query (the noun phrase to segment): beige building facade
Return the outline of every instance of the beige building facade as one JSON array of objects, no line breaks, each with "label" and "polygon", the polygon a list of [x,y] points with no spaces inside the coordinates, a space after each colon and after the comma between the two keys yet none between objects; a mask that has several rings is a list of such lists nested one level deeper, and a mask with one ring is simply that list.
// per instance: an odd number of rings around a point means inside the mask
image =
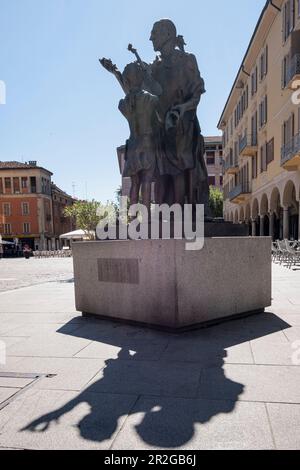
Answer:
[{"label": "beige building facade", "polygon": [[205,153],[204,158],[207,166],[209,186],[212,186],[221,190],[223,190],[223,165],[222,167],[223,159],[223,145],[221,136],[208,136],[204,137],[205,147]]},{"label": "beige building facade", "polygon": [[223,132],[224,160],[223,164],[224,184],[224,219],[236,223],[247,223],[253,236],[269,235],[276,239],[300,239],[300,114],[300,83],[300,0],[268,0],[262,12],[222,114],[218,126]]}]

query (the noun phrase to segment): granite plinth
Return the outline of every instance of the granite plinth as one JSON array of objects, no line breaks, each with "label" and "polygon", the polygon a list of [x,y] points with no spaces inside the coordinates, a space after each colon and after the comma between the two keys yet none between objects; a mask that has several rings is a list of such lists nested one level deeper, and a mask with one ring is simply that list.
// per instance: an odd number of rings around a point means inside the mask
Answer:
[{"label": "granite plinth", "polygon": [[78,242],[73,244],[76,307],[78,311],[91,315],[173,330],[192,328],[217,322],[237,316],[260,312],[271,305],[271,239],[267,237],[252,238],[248,237],[226,237],[224,238],[205,238],[204,249],[197,251],[186,251],[186,240],[136,240],[96,242]]}]

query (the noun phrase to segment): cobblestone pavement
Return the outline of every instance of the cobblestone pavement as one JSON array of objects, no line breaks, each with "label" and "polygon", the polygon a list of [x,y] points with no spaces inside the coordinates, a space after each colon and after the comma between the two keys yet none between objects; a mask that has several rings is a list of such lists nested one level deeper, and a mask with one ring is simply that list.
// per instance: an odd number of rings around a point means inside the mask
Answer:
[{"label": "cobblestone pavement", "polygon": [[[0,448],[35,449],[108,449],[112,450],[151,449],[300,449],[300,272],[273,265],[273,304],[265,313],[180,335],[172,335],[143,328],[84,318],[75,310],[72,277],[72,260],[8,260],[0,263],[1,277],[17,280],[3,281],[4,292],[0,292]],[[20,286],[26,281],[30,287],[8,290]]]},{"label": "cobblestone pavement", "polygon": [[24,258],[17,258],[15,259],[0,259],[0,292],[16,289],[58,280],[62,281],[72,279],[73,277],[73,263],[72,258],[55,258],[39,259],[31,258],[27,260]]}]

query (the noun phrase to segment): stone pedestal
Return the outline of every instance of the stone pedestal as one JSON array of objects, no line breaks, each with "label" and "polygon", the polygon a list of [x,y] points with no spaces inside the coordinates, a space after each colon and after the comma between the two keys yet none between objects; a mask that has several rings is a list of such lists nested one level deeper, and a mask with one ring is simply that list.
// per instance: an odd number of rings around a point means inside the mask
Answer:
[{"label": "stone pedestal", "polygon": [[271,239],[267,237],[255,238],[206,238],[204,248],[199,251],[186,251],[186,242],[182,240],[108,241],[104,242],[78,242],[73,244],[76,308],[85,314],[142,324],[172,330],[186,329],[208,324],[241,315],[260,312],[271,304]]}]

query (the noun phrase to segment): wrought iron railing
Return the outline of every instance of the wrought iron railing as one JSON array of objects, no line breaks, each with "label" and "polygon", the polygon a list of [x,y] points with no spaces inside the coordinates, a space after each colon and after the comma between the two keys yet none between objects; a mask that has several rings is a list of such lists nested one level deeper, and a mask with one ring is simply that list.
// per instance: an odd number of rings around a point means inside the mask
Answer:
[{"label": "wrought iron railing", "polygon": [[300,54],[298,53],[296,54],[295,54],[291,60],[290,65],[288,72],[288,82],[292,80],[297,74],[300,74]]},{"label": "wrought iron railing", "polygon": [[242,153],[245,148],[250,147],[256,147],[257,145],[257,134],[249,134],[251,135],[246,134],[240,141],[239,146],[239,152]]},{"label": "wrought iron railing", "polygon": [[296,155],[300,152],[300,133],[299,133],[293,137],[291,141],[282,147],[281,152],[281,164],[283,164],[290,160]]},{"label": "wrought iron railing", "polygon": [[228,156],[224,161],[224,167],[225,171],[229,170],[231,168],[237,168],[238,166],[238,158],[231,155],[232,156]]},{"label": "wrought iron railing", "polygon": [[251,183],[249,182],[244,182],[240,184],[239,184],[229,192],[229,198],[231,201],[238,197],[239,196],[245,194],[251,194]]}]

